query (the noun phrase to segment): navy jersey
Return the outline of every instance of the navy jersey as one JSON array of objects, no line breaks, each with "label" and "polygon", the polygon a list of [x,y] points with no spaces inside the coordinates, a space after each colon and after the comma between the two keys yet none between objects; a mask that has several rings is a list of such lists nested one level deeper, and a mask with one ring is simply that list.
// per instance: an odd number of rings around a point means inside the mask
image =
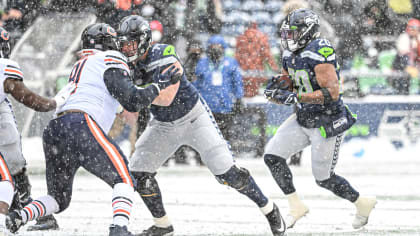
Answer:
[{"label": "navy jersey", "polygon": [[[166,68],[175,63],[181,65],[181,61],[176,54],[174,46],[165,44],[153,44],[150,49],[145,60],[137,63],[133,74],[136,85],[142,86],[157,81],[153,81],[153,75],[159,68],[161,72]],[[164,122],[170,122],[179,119],[188,113],[194,106],[198,102],[199,94],[195,87],[187,80],[185,73],[183,73],[179,88],[172,103],[168,106],[163,106],[151,105],[151,112],[156,120]]]},{"label": "navy jersey", "polygon": [[[283,54],[283,68],[291,75],[295,88],[299,94],[311,93],[321,88],[317,82],[314,69],[317,64],[333,64],[336,69],[338,79],[340,80],[338,64],[337,65],[335,50],[327,39],[316,39],[311,42],[303,49],[295,53],[286,50]],[[301,105],[297,111],[298,116],[304,116],[308,118],[312,118],[315,116],[322,114],[327,114],[336,113],[342,111],[344,105],[340,96],[337,101],[327,105],[319,104],[309,104],[301,103]]]}]

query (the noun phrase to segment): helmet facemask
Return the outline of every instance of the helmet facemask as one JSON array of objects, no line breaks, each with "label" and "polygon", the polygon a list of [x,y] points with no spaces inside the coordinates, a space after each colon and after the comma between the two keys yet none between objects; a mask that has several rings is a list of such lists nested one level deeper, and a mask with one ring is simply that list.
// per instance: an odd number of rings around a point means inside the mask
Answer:
[{"label": "helmet facemask", "polygon": [[1,42],[0,45],[1,48],[0,53],[0,58],[9,58],[9,57],[11,50],[9,42]]},{"label": "helmet facemask", "polygon": [[305,47],[310,42],[315,38],[319,37],[320,33],[319,32],[319,19],[317,15],[311,14],[303,18],[293,19],[293,11],[283,23],[280,30],[281,34],[281,40],[283,48],[287,49],[293,52]]},{"label": "helmet facemask", "polygon": [[152,39],[150,27],[148,23],[142,18],[138,16],[130,16],[123,19],[119,29],[119,40],[121,44],[121,49],[127,46],[133,47],[129,44],[136,42],[137,44],[137,48],[135,52],[131,49],[132,50],[128,51],[120,50],[127,56],[129,62],[135,61],[146,53],[152,43]]},{"label": "helmet facemask", "polygon": [[10,44],[9,41],[9,34],[4,28],[0,27],[0,58],[9,58],[9,57],[11,50]]}]

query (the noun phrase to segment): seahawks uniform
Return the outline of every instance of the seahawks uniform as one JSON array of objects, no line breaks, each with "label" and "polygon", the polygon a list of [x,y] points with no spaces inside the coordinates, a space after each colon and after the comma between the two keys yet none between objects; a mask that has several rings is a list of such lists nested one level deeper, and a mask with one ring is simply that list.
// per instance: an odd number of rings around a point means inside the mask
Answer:
[{"label": "seahawks uniform", "polygon": [[17,127],[11,102],[8,100],[7,95],[4,91],[4,81],[7,79],[23,80],[23,74],[19,66],[15,61],[8,59],[0,58],[0,137],[1,135],[0,144],[0,152],[2,153],[11,174],[14,175],[23,169],[26,164],[26,162],[22,154],[21,141],[20,135],[18,131]]},{"label": "seahawks uniform", "polygon": [[116,98],[111,95],[104,80],[104,72],[110,69],[119,69],[129,76],[130,71],[126,63],[126,58],[118,51],[107,51],[85,50],[85,56],[75,63],[68,82],[76,84],[76,89],[63,106],[56,111],[57,118],[50,121],[43,134],[43,142],[46,161],[46,171],[48,192],[58,203],[60,212],[67,208],[71,200],[73,179],[78,168],[82,167],[103,180],[112,187],[121,182],[133,187],[133,181],[127,166],[128,161],[116,143],[107,136],[115,117],[119,103]]},{"label": "seahawks uniform", "polygon": [[[296,114],[291,115],[279,128],[274,136],[267,145],[266,150],[266,154],[276,155],[287,159],[294,154],[312,144],[312,170],[314,175],[317,180],[323,180],[328,179],[333,172],[337,161],[339,149],[343,138],[343,132],[352,126],[356,122],[351,113],[344,104],[340,96],[339,100],[328,104],[310,104],[300,103],[297,107]],[[338,79],[340,79],[338,66],[335,51],[328,40],[319,38],[310,42],[306,47],[295,53],[286,50],[283,54],[283,68],[288,72],[292,79],[298,94],[310,93],[322,89],[317,82],[314,69],[317,64],[332,64],[336,69]]]},{"label": "seahawks uniform", "polygon": [[[227,143],[221,134],[214,120],[210,110],[201,97],[196,89],[187,79],[184,72],[178,90],[172,103],[168,106],[163,106],[151,105],[150,109],[152,114],[152,118],[144,132],[136,143],[136,149],[130,161],[130,170],[134,172],[144,172],[153,173],[182,145],[189,145],[199,152],[203,161],[209,168],[213,174],[218,175],[223,174],[235,164]],[[134,75],[134,79],[139,84],[145,84],[158,81],[153,81],[153,75],[156,70],[163,70],[171,65],[175,65],[183,71],[181,63],[175,52],[175,48],[171,45],[161,44],[154,44],[150,48],[145,61],[137,63]]]}]

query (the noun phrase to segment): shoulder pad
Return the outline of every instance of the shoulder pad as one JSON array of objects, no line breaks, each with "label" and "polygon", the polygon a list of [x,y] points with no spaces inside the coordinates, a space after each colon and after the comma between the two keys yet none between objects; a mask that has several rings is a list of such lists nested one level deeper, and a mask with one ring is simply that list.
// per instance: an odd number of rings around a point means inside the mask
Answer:
[{"label": "shoulder pad", "polygon": [[127,69],[129,70],[127,59],[121,52],[117,51],[110,50],[102,53],[104,59],[103,59],[106,65],[113,65],[118,64],[122,65]]},{"label": "shoulder pad", "polygon": [[321,39],[323,38],[319,39],[314,40],[302,51],[301,56],[302,57],[322,62],[332,61],[336,60],[335,51],[331,44],[327,39]]},{"label": "shoulder pad", "polygon": [[18,79],[23,80],[23,73],[18,64],[18,63],[10,59],[2,59],[2,63],[5,65],[4,72],[5,77],[17,78]]}]

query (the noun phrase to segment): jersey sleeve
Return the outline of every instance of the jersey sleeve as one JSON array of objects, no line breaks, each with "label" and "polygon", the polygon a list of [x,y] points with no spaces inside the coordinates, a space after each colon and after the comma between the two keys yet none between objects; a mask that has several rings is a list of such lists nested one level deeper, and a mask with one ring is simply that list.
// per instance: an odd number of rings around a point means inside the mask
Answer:
[{"label": "jersey sleeve", "polygon": [[[181,62],[176,53],[175,48],[173,45],[167,45],[163,44],[161,45],[155,45],[160,47],[159,48],[159,49],[151,53],[155,53],[156,54],[152,56],[156,58],[152,63],[148,64],[146,69],[146,73],[150,73],[153,74],[156,70],[160,70],[160,74],[161,73],[171,66],[173,65],[179,69],[179,73],[184,74],[184,70]],[[153,78],[153,80],[158,80],[158,78]],[[154,81],[152,82],[156,82],[158,81]]]},{"label": "jersey sleeve", "polygon": [[304,61],[313,67],[314,67],[318,64],[331,64],[336,65],[336,55],[335,50],[327,39],[316,39],[309,44],[300,55],[302,55],[300,56],[306,60]]},{"label": "jersey sleeve", "polygon": [[110,68],[117,68],[122,69],[126,71],[130,74],[130,69],[128,65],[127,58],[121,53],[117,51],[106,51],[103,58],[105,65],[105,71]]},{"label": "jersey sleeve", "polygon": [[23,73],[19,66],[15,61],[9,60],[8,61],[5,66],[3,71],[4,77],[4,78],[8,79],[6,78],[16,79],[22,81],[24,77]]}]

